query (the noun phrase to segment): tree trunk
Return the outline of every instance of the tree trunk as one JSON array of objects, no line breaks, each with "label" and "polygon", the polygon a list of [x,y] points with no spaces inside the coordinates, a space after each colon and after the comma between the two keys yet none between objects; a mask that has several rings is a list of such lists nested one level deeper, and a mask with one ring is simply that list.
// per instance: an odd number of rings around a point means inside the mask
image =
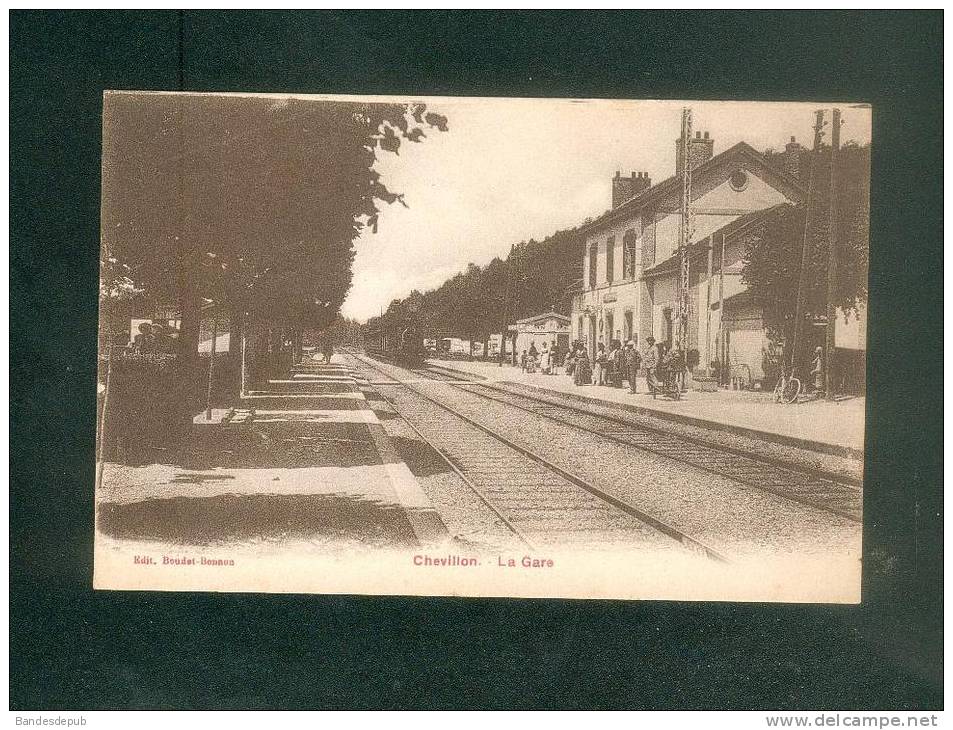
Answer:
[{"label": "tree trunk", "polygon": [[241,391],[242,365],[242,344],[245,328],[244,313],[241,308],[233,306],[229,310],[229,321],[230,325],[228,362],[229,366],[228,378],[226,386],[226,391],[230,397],[238,397]]},{"label": "tree trunk", "polygon": [[192,411],[199,392],[197,388],[200,383],[198,350],[200,333],[202,300],[199,293],[187,289],[181,296],[179,304],[181,316],[178,349],[177,366],[178,382],[176,386],[178,402],[184,416],[191,420]]}]

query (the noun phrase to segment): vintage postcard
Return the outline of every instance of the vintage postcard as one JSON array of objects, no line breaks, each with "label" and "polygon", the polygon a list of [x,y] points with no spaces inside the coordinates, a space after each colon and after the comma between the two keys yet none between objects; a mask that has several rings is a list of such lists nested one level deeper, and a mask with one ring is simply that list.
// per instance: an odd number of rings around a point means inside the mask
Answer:
[{"label": "vintage postcard", "polygon": [[104,94],[95,588],[112,589],[853,603],[860,601],[871,117],[867,104],[218,94],[115,91]]}]

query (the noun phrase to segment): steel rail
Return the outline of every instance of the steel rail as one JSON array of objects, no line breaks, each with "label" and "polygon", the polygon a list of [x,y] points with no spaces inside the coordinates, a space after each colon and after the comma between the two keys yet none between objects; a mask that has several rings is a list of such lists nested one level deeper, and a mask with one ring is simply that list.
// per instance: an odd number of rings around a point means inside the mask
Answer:
[{"label": "steel rail", "polygon": [[[536,549],[537,547],[492,501],[480,487],[455,464],[448,454],[423,433],[414,423],[404,416],[394,402],[384,393],[377,389],[378,393],[402,419],[417,435],[422,441],[441,457],[450,468],[487,506],[517,537],[520,541],[530,548]],[[395,380],[376,383],[374,385],[389,387],[401,386],[407,387],[405,383]],[[378,369],[378,371],[387,375],[384,371]]]},{"label": "steel rail", "polygon": [[[540,455],[516,443],[488,427],[454,409],[408,383],[402,382],[393,385],[405,388],[463,421],[471,425],[515,451],[544,466],[569,482],[679,543],[691,552],[700,553],[714,561],[727,564],[731,561],[720,552],[663,521],[624,501],[596,487],[577,475],[562,468]],[[352,353],[354,357],[370,367],[392,378],[391,374],[366,361],[363,357]]]},{"label": "steel rail", "polygon": [[652,435],[656,434],[664,440],[680,440],[717,453],[729,454],[752,463],[752,467],[778,469],[838,487],[854,488],[854,480],[848,477],[834,479],[829,473],[758,455],[753,456],[737,448],[713,444],[702,439],[690,436],[674,435],[663,430],[630,422],[624,419],[594,412],[574,406],[507,390],[490,383],[469,380],[446,372],[437,372],[441,376],[454,379],[433,378],[437,382],[446,382],[482,398],[510,406],[526,412],[626,446],[647,451],[680,464],[685,464],[729,479],[733,481],[783,498],[801,505],[839,516],[855,522],[862,522],[862,515],[819,502],[767,484],[755,478],[745,478],[736,471],[728,469],[719,469],[704,460],[681,458],[661,448],[642,443],[637,444],[623,437],[600,431],[548,413],[537,411],[504,398],[496,397],[465,386],[476,386],[492,390],[514,398],[520,398],[549,407],[577,413],[593,419],[599,419]]},{"label": "steel rail", "polygon": [[[590,417],[599,418],[629,427],[655,433],[672,438],[676,438],[703,447],[731,454],[747,460],[761,463],[814,478],[861,489],[863,485],[863,479],[858,477],[795,464],[778,457],[751,453],[740,448],[728,445],[714,443],[697,436],[679,434],[675,435],[660,428],[627,420],[622,417],[599,413],[574,405],[524,393],[518,393],[501,387],[506,383],[495,383],[490,381],[469,379],[460,373],[441,366],[431,365],[435,372],[449,380],[435,379],[441,382],[455,382],[461,384],[476,385],[582,414]],[[526,384],[510,383],[527,387],[535,387]],[[426,370],[415,370],[414,372],[426,373]],[[559,392],[554,391],[554,395],[558,398]],[[607,402],[607,407],[613,405]]]}]

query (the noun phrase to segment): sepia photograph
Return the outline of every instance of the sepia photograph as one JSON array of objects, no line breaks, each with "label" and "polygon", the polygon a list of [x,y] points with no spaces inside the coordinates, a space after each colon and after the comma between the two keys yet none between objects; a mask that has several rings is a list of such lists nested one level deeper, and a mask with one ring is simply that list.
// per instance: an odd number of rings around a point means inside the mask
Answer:
[{"label": "sepia photograph", "polygon": [[103,589],[858,603],[861,586],[872,109],[862,100],[816,103],[374,96],[106,91],[103,106],[94,587]]},{"label": "sepia photograph", "polygon": [[14,10],[9,13],[9,239],[8,717],[19,727],[145,723],[239,723],[247,711],[272,712],[282,725],[339,724],[329,712],[385,711],[420,726],[514,712],[587,712],[579,721],[657,727],[939,727],[944,716],[943,11],[624,9],[432,9],[251,10],[161,9]]}]

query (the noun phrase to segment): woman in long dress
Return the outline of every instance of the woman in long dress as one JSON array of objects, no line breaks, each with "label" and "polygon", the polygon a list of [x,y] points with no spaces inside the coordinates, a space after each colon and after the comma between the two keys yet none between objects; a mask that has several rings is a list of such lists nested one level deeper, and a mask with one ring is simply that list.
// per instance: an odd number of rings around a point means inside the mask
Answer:
[{"label": "woman in long dress", "polygon": [[587,351],[584,349],[580,349],[578,356],[575,362],[574,375],[574,384],[578,386],[590,384],[592,375],[591,365],[589,360]]}]

